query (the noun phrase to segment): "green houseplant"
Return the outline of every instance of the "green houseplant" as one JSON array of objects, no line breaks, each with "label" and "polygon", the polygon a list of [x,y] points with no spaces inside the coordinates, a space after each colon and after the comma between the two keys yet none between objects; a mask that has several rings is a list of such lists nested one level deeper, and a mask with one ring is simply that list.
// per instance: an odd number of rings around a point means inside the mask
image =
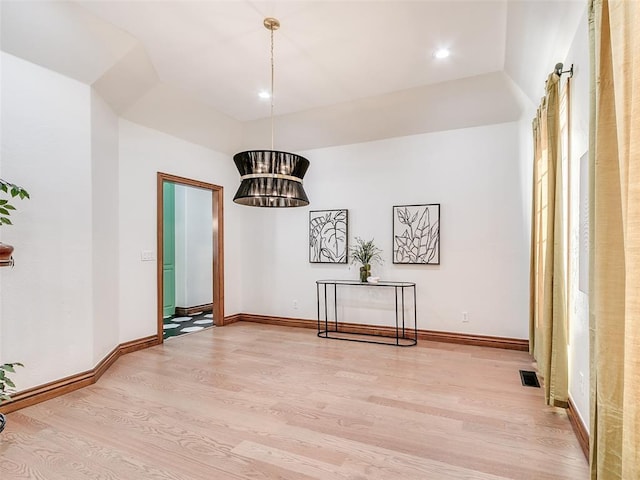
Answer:
[{"label": "green houseplant", "polygon": [[0,402],[10,401],[11,399],[10,395],[15,393],[15,385],[12,380],[8,377],[7,373],[15,373],[15,367],[24,367],[21,363],[14,362],[16,363],[7,363],[0,365]]},{"label": "green houseplant", "polygon": [[[15,393],[15,383],[9,378],[8,373],[15,373],[15,367],[23,366],[21,363],[15,362],[13,363],[7,363],[0,365],[0,405],[11,400],[11,394]],[[0,433],[4,430],[6,423],[6,418],[4,414],[0,413]]]},{"label": "green houseplant", "polygon": [[[21,199],[30,198],[29,193],[24,188],[6,181],[0,177],[0,191],[4,192],[5,196],[9,195],[13,198],[18,197]],[[9,218],[11,210],[15,210],[15,207],[9,203],[9,200],[0,198],[0,225],[6,224],[11,225],[12,223]]]},{"label": "green houseplant", "polygon": [[[10,203],[10,199],[17,197],[21,199],[30,198],[28,192],[23,188],[0,178],[0,226],[5,225],[12,225],[10,218],[11,212],[16,208]],[[5,264],[12,264],[12,258],[13,246],[0,242],[0,265]]]},{"label": "green houseplant", "polygon": [[[28,192],[23,188],[0,178],[0,225],[12,225],[10,218],[11,212],[16,209],[9,201],[16,197],[20,199],[30,198]],[[23,366],[20,362],[8,363],[0,364],[0,405],[11,400],[11,394],[15,393],[15,385],[8,374],[15,373],[15,368]],[[0,242],[0,266],[12,265],[13,264],[11,255],[14,247]],[[3,432],[6,422],[6,417],[0,412],[0,432]]]},{"label": "green houseplant", "polygon": [[353,264],[357,263],[361,264],[360,271],[360,282],[366,282],[368,277],[371,276],[371,262],[382,264],[383,261],[381,256],[382,250],[375,246],[373,239],[366,241],[359,237],[355,237],[355,245],[350,248],[351,262]]}]

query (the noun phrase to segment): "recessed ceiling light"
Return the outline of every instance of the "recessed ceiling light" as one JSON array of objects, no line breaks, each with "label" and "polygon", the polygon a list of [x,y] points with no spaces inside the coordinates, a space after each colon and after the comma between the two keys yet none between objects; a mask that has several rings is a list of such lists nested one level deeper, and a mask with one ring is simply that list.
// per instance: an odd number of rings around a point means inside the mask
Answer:
[{"label": "recessed ceiling light", "polygon": [[441,48],[435,51],[433,56],[438,59],[442,59],[446,58],[450,56],[450,50],[446,48]]},{"label": "recessed ceiling light", "polygon": [[261,99],[269,99],[271,96],[269,92],[265,91],[262,91],[258,94]]}]

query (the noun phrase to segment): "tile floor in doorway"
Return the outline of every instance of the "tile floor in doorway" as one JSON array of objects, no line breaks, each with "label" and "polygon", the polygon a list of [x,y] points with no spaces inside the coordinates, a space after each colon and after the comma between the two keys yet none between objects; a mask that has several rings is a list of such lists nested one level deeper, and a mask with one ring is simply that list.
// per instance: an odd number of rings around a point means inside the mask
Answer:
[{"label": "tile floor in doorway", "polygon": [[187,316],[180,316],[174,315],[163,319],[163,329],[164,333],[163,338],[166,339],[188,333],[196,332],[214,326],[213,315],[211,312],[201,312]]}]

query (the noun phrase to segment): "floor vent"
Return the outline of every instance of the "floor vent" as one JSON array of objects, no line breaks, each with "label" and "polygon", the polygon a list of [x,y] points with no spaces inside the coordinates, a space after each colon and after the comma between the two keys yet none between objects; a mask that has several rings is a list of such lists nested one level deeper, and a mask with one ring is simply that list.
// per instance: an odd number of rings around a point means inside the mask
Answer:
[{"label": "floor vent", "polygon": [[520,374],[521,380],[523,386],[534,387],[540,388],[540,385],[538,379],[534,371],[530,371],[520,370]]}]

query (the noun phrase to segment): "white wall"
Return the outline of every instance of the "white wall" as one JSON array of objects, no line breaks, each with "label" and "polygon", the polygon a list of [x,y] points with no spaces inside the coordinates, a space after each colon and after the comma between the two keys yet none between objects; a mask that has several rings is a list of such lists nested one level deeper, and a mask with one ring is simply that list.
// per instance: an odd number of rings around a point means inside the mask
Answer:
[{"label": "white wall", "polygon": [[224,186],[225,218],[226,314],[241,312],[242,293],[240,256],[241,208],[231,202],[239,178],[232,161],[228,156],[125,121],[120,121],[98,95],[88,86],[3,52],[1,56],[1,129],[2,153],[0,171],[2,177],[25,187],[31,194],[32,199],[15,202],[18,209],[12,216],[15,226],[1,228],[2,241],[15,245],[16,267],[0,269],[0,362],[21,361],[27,366],[14,375],[18,388],[24,390],[91,369],[120,343],[156,334],[156,262],[140,262],[140,250],[156,250],[156,171],[163,171]]},{"label": "white wall", "polygon": [[119,182],[120,186],[119,221],[119,233],[120,303],[119,307],[120,337],[119,342],[123,342],[155,334],[157,330],[156,317],[156,262],[141,262],[141,250],[156,251],[156,173],[163,172],[224,186],[225,278],[225,315],[241,312],[243,286],[241,282],[241,219],[243,208],[231,202],[239,178],[232,161],[228,156],[151,129],[120,119],[119,154]]},{"label": "white wall", "polygon": [[78,82],[2,52],[0,59],[2,63],[2,147],[1,172],[3,177],[26,188],[31,194],[31,200],[15,202],[18,209],[13,216],[14,227],[2,227],[2,240],[15,246],[16,267],[0,269],[2,280],[2,309],[0,313],[0,340],[2,344],[2,361],[21,361],[27,366],[15,376],[21,389],[61,378],[91,368],[93,362],[92,281],[92,188],[90,88]]},{"label": "white wall", "polygon": [[[284,210],[256,209],[247,211],[245,226],[244,290],[252,293],[244,298],[243,306],[246,312],[316,319],[316,299],[315,280],[323,278],[358,278],[357,268],[344,265],[308,264],[308,210],[345,208],[349,210],[349,237],[374,238],[384,252],[385,264],[373,270],[384,279],[414,281],[418,284],[418,328],[520,338],[528,338],[528,244],[521,242],[529,220],[522,216],[522,204],[517,123],[502,124],[418,135],[373,142],[301,152],[312,162],[304,184],[312,203],[310,207]],[[391,238],[392,205],[441,203],[441,266],[392,265]],[[354,309],[347,321],[378,323],[383,320],[369,312],[356,318]],[[468,312],[469,323],[462,323],[462,311]],[[360,303],[373,301],[367,293]]]},{"label": "white wall", "polygon": [[195,187],[176,184],[175,189],[175,219],[176,238],[175,242],[176,256],[176,307],[189,307],[212,303],[213,299],[212,292],[213,284],[212,273],[213,251],[213,238],[212,195],[210,191]]},{"label": "white wall", "polygon": [[567,69],[572,63],[574,67],[574,75],[571,81],[571,145],[570,160],[571,164],[570,193],[570,217],[571,227],[569,251],[570,255],[569,302],[570,307],[569,328],[569,393],[585,425],[589,427],[589,343],[588,294],[579,290],[578,274],[579,230],[580,158],[588,151],[589,135],[589,46],[587,13],[586,8],[568,54],[564,62]]},{"label": "white wall", "polygon": [[119,324],[117,320],[119,299],[118,294],[119,273],[118,268],[118,233],[119,229],[118,218],[119,189],[118,182],[118,118],[98,94],[92,91],[91,98],[91,150],[92,170],[91,189],[92,211],[92,268],[94,344],[93,349],[93,363],[97,365],[118,343],[118,330]]}]

